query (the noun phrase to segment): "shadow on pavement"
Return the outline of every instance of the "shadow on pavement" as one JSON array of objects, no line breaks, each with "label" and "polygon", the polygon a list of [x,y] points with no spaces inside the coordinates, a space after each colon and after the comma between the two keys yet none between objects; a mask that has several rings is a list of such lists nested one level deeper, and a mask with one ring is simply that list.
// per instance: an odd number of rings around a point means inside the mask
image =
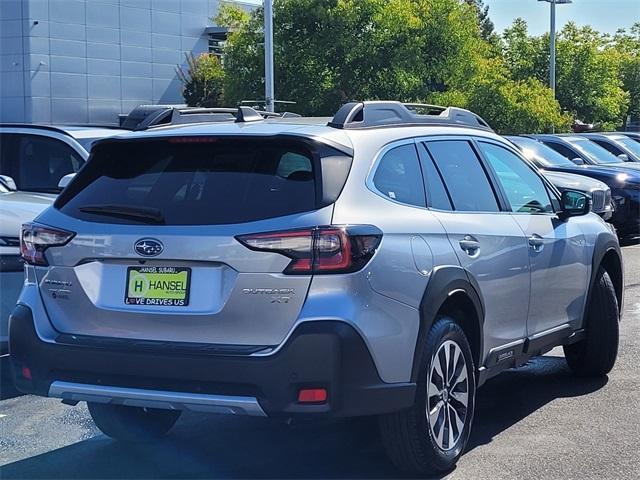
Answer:
[{"label": "shadow on pavement", "polygon": [[[398,478],[399,474],[386,458],[378,434],[376,422],[368,418],[328,423],[299,423],[289,426],[266,419],[235,418],[185,414],[167,439],[155,444],[123,445],[101,436],[7,465],[0,469],[1,478],[170,478],[392,478]],[[487,383],[478,393],[476,419],[468,450],[490,443],[494,437],[556,398],[582,396],[597,390],[606,384],[606,379],[595,381],[575,378],[570,374],[563,357],[542,357],[517,370],[508,371]]]},{"label": "shadow on pavement", "polygon": [[507,371],[490,380],[478,391],[474,425],[467,451],[491,442],[494,437],[550,402],[558,398],[577,397],[589,394],[598,390],[606,385],[608,378],[586,379],[573,376],[564,357],[544,356],[534,358],[521,368]]}]

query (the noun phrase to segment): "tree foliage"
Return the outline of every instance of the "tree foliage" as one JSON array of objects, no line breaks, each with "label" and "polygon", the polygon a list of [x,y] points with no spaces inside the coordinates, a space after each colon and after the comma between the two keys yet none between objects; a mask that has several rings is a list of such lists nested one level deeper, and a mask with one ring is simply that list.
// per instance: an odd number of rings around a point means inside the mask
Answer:
[{"label": "tree foliage", "polygon": [[[479,26],[470,6],[455,0],[275,0],[274,5],[274,32],[277,98],[296,101],[301,114],[330,114],[342,103],[350,99],[396,98],[400,100],[410,100],[422,97],[433,91],[444,91],[450,83],[474,73],[475,60],[485,46],[479,39]],[[227,99],[231,101],[263,97],[262,9],[258,8],[227,41],[225,67],[229,73]]]},{"label": "tree foliage", "polygon": [[624,89],[629,93],[629,106],[624,119],[625,121],[627,117],[638,120],[640,119],[640,22],[634,24],[628,32],[622,28],[614,35],[611,47],[615,53],[619,55],[620,75]]},{"label": "tree foliage", "polygon": [[217,56],[206,53],[196,57],[190,54],[186,54],[188,69],[186,73],[180,68],[177,69],[179,77],[183,83],[183,96],[186,102],[190,106],[205,107],[215,107],[223,105],[223,88],[225,73]]},{"label": "tree foliage", "polygon": [[[607,129],[619,126],[628,110],[629,98],[629,91],[625,86],[620,71],[622,59],[616,44],[607,36],[599,33],[589,26],[579,27],[574,22],[569,22],[558,35],[556,43],[556,96],[562,108],[583,121],[596,123]],[[528,35],[526,22],[518,18],[510,28],[506,30],[503,36],[504,43],[503,50],[504,59],[514,79],[523,81],[532,78],[548,84],[549,72],[549,34],[533,37]]]},{"label": "tree foliage", "polygon": [[[466,107],[479,113],[500,133],[565,131],[575,118],[613,128],[619,126],[629,114],[640,115],[640,24],[611,36],[602,35],[591,28],[568,23],[557,37],[557,101],[548,87],[549,66],[549,35],[530,36],[525,21],[518,18],[500,37],[496,34],[483,0],[274,0],[274,38],[276,98],[297,102],[291,109],[305,115],[332,115],[345,100],[395,99],[403,101],[427,101]],[[228,3],[221,8],[215,22],[231,30],[224,49],[224,73],[222,77],[224,102],[229,105],[245,100],[264,99],[264,77],[263,10],[259,7],[250,13]]]},{"label": "tree foliage", "polygon": [[562,114],[558,103],[553,97],[551,90],[536,78],[527,78],[523,80],[513,80],[510,76],[508,70],[501,59],[483,60],[479,74],[463,83],[459,88],[431,95],[429,101],[440,104],[463,107],[475,112],[491,125],[493,129],[503,134],[538,133],[568,131],[570,124],[569,116]]}]

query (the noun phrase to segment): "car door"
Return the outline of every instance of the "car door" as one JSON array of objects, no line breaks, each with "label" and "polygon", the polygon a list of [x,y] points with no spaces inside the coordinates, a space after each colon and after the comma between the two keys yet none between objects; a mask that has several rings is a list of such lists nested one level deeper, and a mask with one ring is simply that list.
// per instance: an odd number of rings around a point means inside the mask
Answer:
[{"label": "car door", "polygon": [[485,140],[477,142],[479,149],[494,172],[504,196],[510,207],[511,215],[527,237],[531,277],[531,295],[527,325],[528,336],[539,335],[569,326],[575,329],[580,325],[589,275],[590,264],[584,235],[575,219],[562,220],[556,215],[549,191],[544,181],[529,164],[512,150],[500,144]]},{"label": "car door", "polygon": [[[429,208],[442,223],[460,263],[476,281],[485,305],[484,334],[484,352],[497,351],[509,344],[520,345],[526,335],[526,321],[528,310],[530,281],[527,243],[522,231],[512,217],[502,210],[502,206],[488,175],[471,141],[460,136],[438,140],[429,140],[419,146],[424,175],[440,176],[446,189],[449,203],[441,201],[434,206],[433,197],[429,197]],[[427,178],[427,191],[433,191]]]}]

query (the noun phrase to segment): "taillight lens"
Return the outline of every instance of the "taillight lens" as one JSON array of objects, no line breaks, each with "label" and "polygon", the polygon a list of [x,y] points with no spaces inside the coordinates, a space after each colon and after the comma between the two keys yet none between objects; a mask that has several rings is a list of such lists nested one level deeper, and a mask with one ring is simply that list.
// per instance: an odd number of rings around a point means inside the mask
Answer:
[{"label": "taillight lens", "polygon": [[297,230],[271,232],[237,236],[237,240],[252,250],[276,252],[293,259],[282,273],[289,274],[314,274],[347,273],[358,271],[366,265],[374,254],[382,238],[382,232],[374,226],[331,226]]},{"label": "taillight lens", "polygon": [[31,223],[23,224],[21,231],[20,248],[22,257],[28,264],[46,266],[48,264],[44,256],[46,249],[50,247],[62,246],[67,243],[74,237],[75,233]]}]

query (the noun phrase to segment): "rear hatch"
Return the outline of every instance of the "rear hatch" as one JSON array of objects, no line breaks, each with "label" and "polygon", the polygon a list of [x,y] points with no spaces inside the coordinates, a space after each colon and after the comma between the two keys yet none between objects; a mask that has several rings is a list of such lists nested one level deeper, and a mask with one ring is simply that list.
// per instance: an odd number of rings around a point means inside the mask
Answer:
[{"label": "rear hatch", "polygon": [[42,296],[52,324],[59,332],[79,337],[123,338],[150,341],[268,347],[281,343],[297,319],[310,284],[311,274],[283,274],[293,259],[275,251],[253,249],[237,240],[240,235],[308,228],[332,223],[332,205],[344,184],[352,159],[331,147],[304,139],[284,136],[235,138],[198,136],[106,141],[96,146],[89,161],[55,203],[38,221],[76,234],[64,245],[46,249],[46,265],[37,269]]}]

